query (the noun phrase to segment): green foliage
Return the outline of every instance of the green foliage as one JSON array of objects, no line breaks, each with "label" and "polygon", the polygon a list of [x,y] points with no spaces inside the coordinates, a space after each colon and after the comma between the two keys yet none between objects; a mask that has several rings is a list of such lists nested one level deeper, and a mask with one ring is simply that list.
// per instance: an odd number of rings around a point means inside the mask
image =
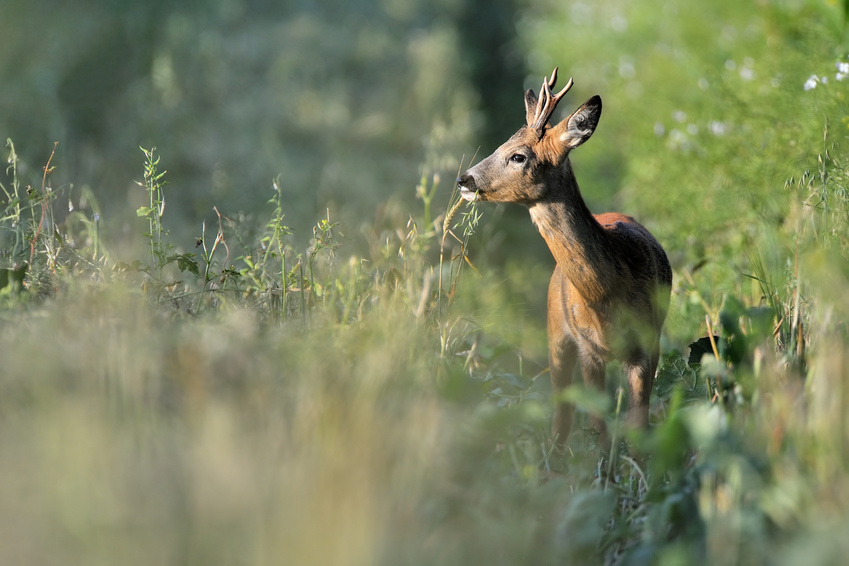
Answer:
[{"label": "green foliage", "polygon": [[[148,220],[149,230],[144,235],[148,240],[152,264],[144,270],[153,280],[156,285],[161,288],[171,284],[163,282],[163,269],[170,264],[176,264],[181,272],[188,271],[197,276],[199,269],[195,254],[185,253],[170,253],[173,248],[168,240],[168,234],[164,227],[162,221],[165,211],[165,202],[164,187],[166,183],[164,179],[166,171],[158,171],[158,165],[161,158],[155,154],[155,148],[148,149],[140,148],[145,156],[143,180],[137,184],[144,188],[148,195],[150,205],[141,207],[136,212],[137,216]],[[200,239],[206,252],[205,238]],[[217,238],[215,244],[219,243]]]},{"label": "green foliage", "polygon": [[[214,0],[186,5],[154,0],[126,6],[114,0],[81,0],[74,8],[36,5],[26,0],[8,0],[0,24],[5,49],[0,60],[0,80],[7,85],[5,104],[17,110],[0,115],[0,130],[24,149],[23,160],[38,163],[42,146],[58,138],[62,143],[64,168],[55,184],[85,183],[96,187],[108,218],[122,214],[128,173],[136,170],[138,146],[156,146],[168,159],[169,190],[167,227],[175,237],[190,238],[213,207],[266,218],[264,189],[269,179],[283,171],[289,224],[306,242],[313,219],[323,216],[327,207],[355,233],[374,218],[374,209],[387,201],[389,186],[407,186],[418,178],[420,166],[449,175],[455,172],[461,155],[473,145],[473,128],[483,120],[474,107],[478,92],[492,83],[470,83],[468,61],[456,55],[477,39],[460,26],[465,0],[358,0],[350,2],[257,2],[249,0]],[[52,37],[49,47],[35,40],[31,29],[41,29]],[[395,196],[411,206],[415,194],[400,191]],[[498,42],[497,28],[488,26],[488,37]]]},{"label": "green foliage", "polygon": [[[64,291],[36,309],[46,324],[32,329],[64,349],[29,364],[16,356],[5,363],[1,412],[31,433],[8,436],[10,451],[38,466],[69,468],[69,457],[81,463],[66,474],[67,487],[45,489],[40,475],[17,480],[24,491],[37,489],[53,530],[72,533],[86,544],[76,550],[59,540],[42,547],[42,556],[60,555],[107,561],[131,552],[153,536],[165,560],[233,551],[252,563],[256,554],[320,563],[395,563],[400,556],[413,563],[600,563],[617,557],[625,563],[753,562],[777,555],[789,528],[794,530],[826,485],[842,475],[842,465],[832,460],[829,473],[814,473],[825,454],[815,447],[818,432],[782,418],[762,419],[804,401],[797,388],[783,389],[795,366],[779,364],[783,343],[774,329],[777,311],[727,296],[718,312],[718,336],[692,343],[689,363],[677,352],[666,353],[656,380],[651,432],[629,431],[626,437],[639,459],[623,452],[608,460],[581,422],[587,412],[606,416],[616,432],[623,404],[576,386],[563,394],[580,409],[579,426],[565,455],[551,450],[547,430],[551,403],[546,371],[527,374],[520,351],[474,320],[451,297],[465,290],[459,283],[469,235],[481,217],[452,205],[440,228],[419,234],[424,217],[374,243],[375,256],[340,264],[336,255],[345,243],[337,223],[326,217],[316,222],[311,245],[300,254],[291,245],[276,181],[266,229],[240,254],[231,252],[229,240],[244,243],[238,224],[219,213],[217,234],[198,238],[199,261],[183,268],[163,226],[162,176],[154,152],[144,152],[150,205],[146,209],[151,266],[134,268],[105,260],[72,272],[70,258],[56,264],[52,286],[69,289],[82,274],[99,275],[99,290]],[[144,529],[106,546],[98,544],[102,521],[124,524],[124,511],[142,512]],[[75,507],[77,520],[70,523],[63,489],[90,490],[107,483],[107,500]],[[68,453],[46,446],[36,431],[65,422],[59,445],[87,445],[90,452]],[[18,351],[35,353],[36,343],[2,324],[3,339]],[[319,544],[319,532],[331,524],[340,537],[335,544]],[[1,292],[23,279],[23,290],[39,284],[30,276],[15,272]],[[9,303],[3,320],[28,319],[27,313]],[[104,357],[73,354],[90,346],[106,347]],[[141,500],[135,493],[155,483],[159,495]],[[171,267],[189,279],[164,285]],[[475,288],[493,283],[486,275],[471,273]],[[282,547],[263,534],[289,532]],[[445,286],[433,286],[445,267],[450,275]],[[47,377],[39,383],[26,379],[34,372]],[[33,260],[51,257],[46,245]],[[427,262],[437,253],[443,269]],[[77,255],[91,256],[93,241]],[[106,388],[88,380],[98,374]]]},{"label": "green foliage", "polygon": [[[712,317],[728,293],[757,301],[755,293],[739,285],[739,272],[752,273],[748,251],[775,247],[775,233],[793,231],[788,213],[799,201],[782,187],[789,178],[796,184],[802,171],[810,171],[804,180],[822,186],[820,174],[809,165],[818,152],[824,163],[841,153],[825,149],[846,137],[846,83],[840,70],[848,61],[843,27],[833,27],[838,10],[815,2],[740,3],[720,1],[705,5],[650,0],[626,5],[616,2],[578,2],[571,5],[535,4],[522,38],[532,55],[534,76],[541,76],[557,65],[577,82],[564,104],[571,109],[593,93],[602,95],[605,111],[593,140],[573,155],[582,189],[595,211],[616,205],[646,223],[670,252],[672,263],[683,277],[694,274],[693,290],[708,302]],[[695,308],[672,313],[669,329],[676,336],[676,326],[694,322],[702,306],[694,303]],[[828,120],[838,132],[822,147],[822,121]],[[682,327],[678,347],[685,346],[696,330]]]},{"label": "green foliage", "polygon": [[[22,263],[25,246],[25,235],[26,219],[24,215],[24,198],[21,193],[21,187],[17,172],[18,157],[15,151],[14,143],[7,138],[6,145],[9,151],[6,173],[10,178],[9,187],[0,182],[0,187],[5,195],[4,208],[2,220],[3,232],[3,252],[4,268],[11,264],[13,265]],[[32,215],[32,208],[28,212]]]},{"label": "green foliage", "polygon": [[[548,430],[552,402],[545,358],[544,320],[546,252],[526,217],[465,203],[439,179],[455,169],[477,123],[473,93],[456,53],[472,34],[462,26],[477,3],[439,2],[439,15],[424,3],[356,2],[344,8],[317,3],[301,11],[285,3],[253,12],[237,1],[180,10],[154,1],[122,15],[109,1],[82,3],[76,16],[47,12],[120,33],[74,31],[91,50],[38,66],[18,41],[6,40],[17,55],[0,63],[24,78],[8,82],[10,100],[25,100],[21,84],[57,85],[56,95],[34,97],[42,107],[13,113],[66,124],[77,141],[38,158],[40,169],[7,141],[8,164],[0,185],[0,436],[4,465],[0,470],[0,562],[163,564],[833,564],[845,556],[849,501],[848,299],[849,202],[846,97],[845,5],[802,2],[689,4],[646,0],[640,2],[498,3],[486,17],[501,31],[505,14],[519,13],[513,44],[540,77],[555,65],[576,78],[575,102],[598,91],[606,102],[598,134],[573,156],[579,180],[594,210],[611,204],[641,218],[663,241],[675,269],[675,284],[647,431],[628,430],[621,421],[628,404],[614,366],[606,393],[575,385],[562,395],[577,406],[576,426],[564,453],[553,449]],[[122,183],[135,176],[119,155],[162,138],[174,147],[144,150],[141,188],[128,195],[138,215],[128,219],[100,209],[103,187],[54,182],[68,163],[117,163]],[[259,221],[233,204],[277,171]],[[85,62],[106,50],[138,75],[93,73]],[[603,415],[618,444],[611,455],[600,449],[587,415]],[[14,4],[0,28],[20,39],[14,23],[36,8]],[[521,88],[494,123],[521,122]],[[38,154],[46,134],[36,121],[25,154]],[[147,118],[113,134],[131,107]],[[118,102],[92,109],[78,90]],[[499,58],[480,44],[470,58]],[[196,108],[216,109],[213,125]],[[189,221],[193,206],[209,216]],[[261,70],[242,63],[267,59]]]}]

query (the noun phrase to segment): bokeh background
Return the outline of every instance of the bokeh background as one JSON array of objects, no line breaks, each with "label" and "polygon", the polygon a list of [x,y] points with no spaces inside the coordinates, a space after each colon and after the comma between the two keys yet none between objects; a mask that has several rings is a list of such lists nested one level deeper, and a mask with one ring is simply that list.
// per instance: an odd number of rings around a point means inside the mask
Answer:
[{"label": "bokeh background", "polygon": [[[621,208],[640,217],[683,260],[700,261],[728,237],[742,237],[738,227],[787,208],[776,188],[808,159],[835,97],[801,90],[809,75],[831,73],[843,54],[843,6],[828,0],[688,3],[669,0],[575,2],[512,0],[386,0],[326,1],[210,0],[202,2],[91,0],[67,2],[9,0],[2,9],[0,65],[0,137],[12,139],[34,186],[55,140],[59,142],[52,181],[73,201],[88,186],[102,207],[105,227],[116,235],[138,233],[134,211],[147,198],[134,181],[141,179],[142,147],[156,147],[168,172],[166,225],[187,247],[216,205],[224,214],[250,220],[266,215],[273,179],[280,178],[287,223],[306,240],[315,221],[328,213],[344,225],[349,242],[356,247],[363,226],[373,227],[388,215],[404,216],[415,201],[415,187],[422,177],[441,176],[439,204],[447,204],[456,172],[495,148],[523,123],[522,93],[556,65],[577,84],[563,104],[562,114],[593,94],[601,94],[606,108],[596,137],[573,157],[586,198],[595,211]],[[476,254],[499,262],[520,252],[546,263],[550,259],[520,208],[500,208],[476,247]],[[690,208],[703,213],[694,221]]]},{"label": "bokeh background", "polygon": [[[5,0],[0,7],[0,140],[19,157],[0,173],[4,213],[0,221],[0,536],[2,564],[482,564],[840,564],[849,551],[849,331],[849,160],[847,156],[849,68],[846,0],[586,0],[215,0],[190,2],[93,0]],[[593,138],[571,157],[590,209],[627,211],[650,228],[668,252],[676,276],[648,432],[629,437],[652,454],[647,466],[620,458],[613,479],[604,479],[602,450],[579,421],[566,453],[550,450],[544,291],[554,262],[522,207],[485,206],[471,241],[451,240],[442,255],[443,213],[449,206],[456,172],[487,154],[523,124],[523,89],[536,88],[555,65],[577,83],[558,111],[561,117],[595,93],[604,99],[604,114]],[[166,181],[165,234],[135,212],[148,204],[141,147],[156,147]],[[615,423],[618,368],[610,364],[607,398],[571,391],[582,412],[603,411]],[[721,337],[717,354],[688,363],[688,345],[709,333]],[[207,252],[219,220],[212,207],[234,221],[222,229],[232,249]],[[291,238],[277,229],[274,178]],[[172,253],[192,255],[196,272],[180,271]],[[423,194],[438,184],[429,216]],[[463,207],[448,225],[461,234]]]},{"label": "bokeh background", "polygon": [[422,173],[453,177],[465,155],[466,163],[479,146],[490,147],[519,124],[526,67],[515,29],[520,7],[511,2],[376,0],[346,2],[209,0],[204,2],[124,1],[31,2],[14,0],[5,5],[0,32],[5,39],[0,61],[2,136],[13,139],[24,162],[38,170],[55,140],[59,142],[55,182],[92,186],[111,222],[125,222],[145,196],[133,182],[141,173],[140,147],[156,147],[168,172],[167,203],[170,229],[199,225],[199,219],[210,216],[214,205],[231,214],[263,211],[277,176],[284,190],[287,219],[296,232],[306,230],[328,209],[349,226],[374,220],[378,208],[413,195]]}]

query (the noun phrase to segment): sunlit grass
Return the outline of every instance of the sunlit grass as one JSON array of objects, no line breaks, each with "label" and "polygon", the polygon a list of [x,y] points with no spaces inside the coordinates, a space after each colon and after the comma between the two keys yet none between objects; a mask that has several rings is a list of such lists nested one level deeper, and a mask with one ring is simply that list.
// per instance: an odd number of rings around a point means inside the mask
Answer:
[{"label": "sunlit grass", "polygon": [[[218,207],[214,221],[186,228],[197,240],[172,239],[165,228],[171,195],[169,154],[145,150],[128,177],[141,179],[135,251],[125,252],[103,237],[95,193],[51,183],[56,157],[44,154],[45,170],[25,172],[10,141],[0,200],[0,563],[19,564],[747,564],[835,564],[846,556],[849,519],[849,399],[847,350],[849,213],[844,95],[837,27],[808,4],[765,6],[720,3],[708,10],[651,1],[628,9],[606,2],[594,5],[575,3],[523,31],[537,58],[588,52],[597,58],[557,64],[604,93],[606,111],[599,133],[574,159],[588,200],[619,199],[605,204],[646,219],[675,263],[675,286],[648,432],[623,429],[616,367],[606,400],[573,389],[581,414],[564,454],[552,449],[548,432],[551,404],[545,356],[545,288],[550,269],[527,256],[497,257],[499,251],[545,246],[542,240],[506,243],[494,209],[461,207],[439,176],[427,173],[410,193],[411,209],[390,201],[375,222],[351,228],[328,211],[312,219],[312,233],[292,233],[282,180],[274,181],[260,226]],[[606,458],[585,426],[586,412],[604,407],[612,429],[634,449]],[[659,12],[667,24],[649,43]],[[564,36],[562,22],[582,24]],[[71,201],[69,216],[56,212]]]},{"label": "sunlit grass", "polygon": [[[4,458],[2,504],[9,541],[2,557],[22,564],[51,562],[124,563],[294,562],[308,564],[496,564],[599,561],[619,554],[656,561],[752,562],[795,552],[807,544],[806,521],[816,515],[816,530],[837,529],[846,519],[846,433],[842,318],[849,304],[832,290],[844,286],[847,274],[831,258],[844,255],[843,231],[801,230],[796,245],[810,252],[798,267],[812,275],[776,274],[763,265],[751,274],[770,301],[766,311],[729,298],[713,316],[707,303],[697,305],[712,322],[719,359],[688,365],[685,351],[667,351],[655,393],[652,432],[643,434],[617,429],[649,458],[642,463],[623,454],[612,465],[580,424],[565,455],[551,450],[547,431],[550,407],[546,368],[524,358],[528,345],[545,340],[511,284],[470,268],[463,236],[475,214],[458,214],[445,225],[457,238],[419,230],[416,219],[372,244],[376,257],[340,259],[329,219],[318,221],[311,246],[299,252],[281,229],[281,211],[271,201],[273,220],[254,248],[235,250],[235,226],[222,224],[216,241],[232,241],[227,250],[206,251],[196,272],[153,252],[135,264],[113,263],[87,246],[77,249],[42,242],[51,235],[29,231],[38,251],[21,284],[11,279],[3,286],[2,339],[4,352],[0,405]],[[849,202],[819,181],[799,186],[799,198],[828,191],[831,207],[799,207],[792,221],[814,227],[845,211]],[[34,199],[19,217],[39,216],[42,201]],[[576,392],[573,399],[588,411],[595,401]],[[839,161],[821,164],[840,181]],[[609,418],[617,422],[622,408],[613,403]],[[508,327],[517,320],[539,332]]]}]

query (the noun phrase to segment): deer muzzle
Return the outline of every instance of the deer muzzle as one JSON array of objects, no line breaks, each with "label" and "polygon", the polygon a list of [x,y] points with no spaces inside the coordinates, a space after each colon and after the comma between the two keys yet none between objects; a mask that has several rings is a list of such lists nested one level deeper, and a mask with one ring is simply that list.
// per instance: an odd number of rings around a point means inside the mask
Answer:
[{"label": "deer muzzle", "polygon": [[474,177],[467,172],[457,178],[457,184],[462,198],[470,202],[475,201],[478,197],[478,191]]}]

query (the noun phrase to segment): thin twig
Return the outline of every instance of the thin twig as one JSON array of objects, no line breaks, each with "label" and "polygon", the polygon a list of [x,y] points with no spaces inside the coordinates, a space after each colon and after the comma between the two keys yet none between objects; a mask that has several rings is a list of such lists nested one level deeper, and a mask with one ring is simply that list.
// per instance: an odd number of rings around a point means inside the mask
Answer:
[{"label": "thin twig", "polygon": [[41,187],[41,191],[44,195],[41,204],[41,217],[36,227],[35,232],[31,241],[31,248],[30,265],[32,266],[34,258],[34,252],[35,246],[41,231],[45,216],[47,203],[49,199],[45,188],[47,175],[51,173],[54,169],[49,166],[55,154],[56,149],[59,141],[55,142],[52,150],[47,162],[43,168],[43,175]]}]

